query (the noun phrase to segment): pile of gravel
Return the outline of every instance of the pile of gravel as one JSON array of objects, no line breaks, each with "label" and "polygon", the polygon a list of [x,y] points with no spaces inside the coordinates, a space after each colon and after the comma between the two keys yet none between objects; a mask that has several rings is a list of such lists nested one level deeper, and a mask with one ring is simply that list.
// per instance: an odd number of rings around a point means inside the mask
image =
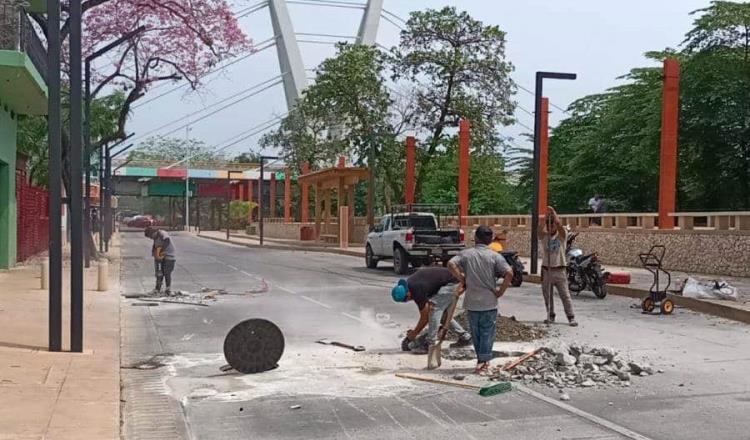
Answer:
[{"label": "pile of gravel", "polygon": [[657,371],[647,364],[634,362],[623,358],[612,348],[604,347],[596,348],[580,345],[575,343],[570,345],[559,342],[550,346],[542,348],[537,355],[527,360],[510,371],[503,371],[501,367],[493,370],[492,379],[503,381],[511,380],[546,385],[552,388],[582,388],[613,386],[630,386],[631,377],[648,376],[662,370]]},{"label": "pile of gravel", "polygon": [[[495,340],[503,342],[526,342],[544,338],[549,334],[548,327],[541,325],[531,325],[520,322],[513,316],[508,317],[504,316],[498,316]],[[463,313],[457,314],[455,318],[465,329],[469,330],[468,312],[464,311]],[[449,331],[449,339],[454,339],[458,336]]]}]

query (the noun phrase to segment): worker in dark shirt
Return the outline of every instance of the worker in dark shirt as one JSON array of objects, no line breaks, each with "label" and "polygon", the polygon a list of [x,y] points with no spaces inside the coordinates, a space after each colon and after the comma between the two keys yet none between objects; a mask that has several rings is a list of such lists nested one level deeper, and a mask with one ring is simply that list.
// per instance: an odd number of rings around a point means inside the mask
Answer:
[{"label": "worker in dark shirt", "polygon": [[[407,279],[401,279],[392,290],[392,297],[397,302],[403,302],[414,301],[419,310],[419,319],[414,329],[407,331],[408,344],[401,344],[403,348],[417,354],[426,354],[430,346],[436,344],[437,336],[444,314],[452,305],[455,297],[459,296],[464,291],[447,268],[439,267],[425,267],[420,269]],[[471,344],[471,335],[453,318],[449,324],[452,330],[459,335],[459,340],[450,347],[463,347]],[[419,335],[427,325],[428,329],[425,335]],[[419,344],[419,340],[426,340],[426,344]]]}]

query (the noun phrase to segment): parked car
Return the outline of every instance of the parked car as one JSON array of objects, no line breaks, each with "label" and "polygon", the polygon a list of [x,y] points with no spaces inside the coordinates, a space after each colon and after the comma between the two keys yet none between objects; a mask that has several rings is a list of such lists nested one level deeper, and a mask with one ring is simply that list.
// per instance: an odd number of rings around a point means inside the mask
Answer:
[{"label": "parked car", "polygon": [[366,267],[375,269],[380,260],[393,260],[394,271],[398,274],[404,274],[409,270],[409,266],[418,267],[435,262],[447,264],[448,260],[459,253],[465,248],[464,239],[464,232],[458,228],[441,229],[438,216],[431,212],[413,212],[414,205],[409,207],[403,212],[393,212],[382,217],[381,223],[373,228],[367,236],[366,249]]},{"label": "parked car", "polygon": [[145,228],[154,225],[154,220],[149,216],[143,215],[139,215],[134,217],[128,222],[125,224],[129,227],[140,228]]}]

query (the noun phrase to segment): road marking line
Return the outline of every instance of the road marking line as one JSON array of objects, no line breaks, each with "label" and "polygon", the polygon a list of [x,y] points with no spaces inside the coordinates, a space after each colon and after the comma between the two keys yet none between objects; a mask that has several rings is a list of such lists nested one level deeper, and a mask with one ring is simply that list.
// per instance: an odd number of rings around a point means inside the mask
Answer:
[{"label": "road marking line", "polygon": [[252,278],[256,278],[255,277],[254,275],[247,272],[243,270],[240,271],[240,272],[245,275]]},{"label": "road marking line", "polygon": [[328,309],[332,309],[333,307],[324,303],[318,301],[314,299],[304,295],[300,295],[300,297],[306,300],[321,306]]},{"label": "road marking line", "polygon": [[278,289],[294,295],[297,295],[297,292],[293,291],[278,285],[274,285],[272,286]]},{"label": "road marking line", "polygon": [[527,395],[543,401],[584,419],[629,438],[633,440],[652,440],[652,439],[635,432],[615,423],[562,402],[532,390],[519,384],[514,387],[519,391]]},{"label": "road marking line", "polygon": [[233,270],[237,271],[240,270],[236,267],[229,264],[225,264],[227,267]]},{"label": "road marking line", "polygon": [[358,317],[352,315],[345,312],[342,312],[342,315],[357,321],[361,323],[364,321]]}]

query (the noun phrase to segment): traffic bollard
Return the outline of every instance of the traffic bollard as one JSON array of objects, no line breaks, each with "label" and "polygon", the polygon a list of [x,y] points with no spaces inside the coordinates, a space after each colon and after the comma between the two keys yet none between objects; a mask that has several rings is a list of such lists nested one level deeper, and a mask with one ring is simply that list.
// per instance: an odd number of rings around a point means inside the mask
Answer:
[{"label": "traffic bollard", "polygon": [[108,260],[103,258],[99,260],[98,271],[98,291],[103,292],[109,290],[108,281]]},{"label": "traffic bollard", "polygon": [[41,289],[46,291],[49,287],[49,258],[43,258],[41,266]]}]

